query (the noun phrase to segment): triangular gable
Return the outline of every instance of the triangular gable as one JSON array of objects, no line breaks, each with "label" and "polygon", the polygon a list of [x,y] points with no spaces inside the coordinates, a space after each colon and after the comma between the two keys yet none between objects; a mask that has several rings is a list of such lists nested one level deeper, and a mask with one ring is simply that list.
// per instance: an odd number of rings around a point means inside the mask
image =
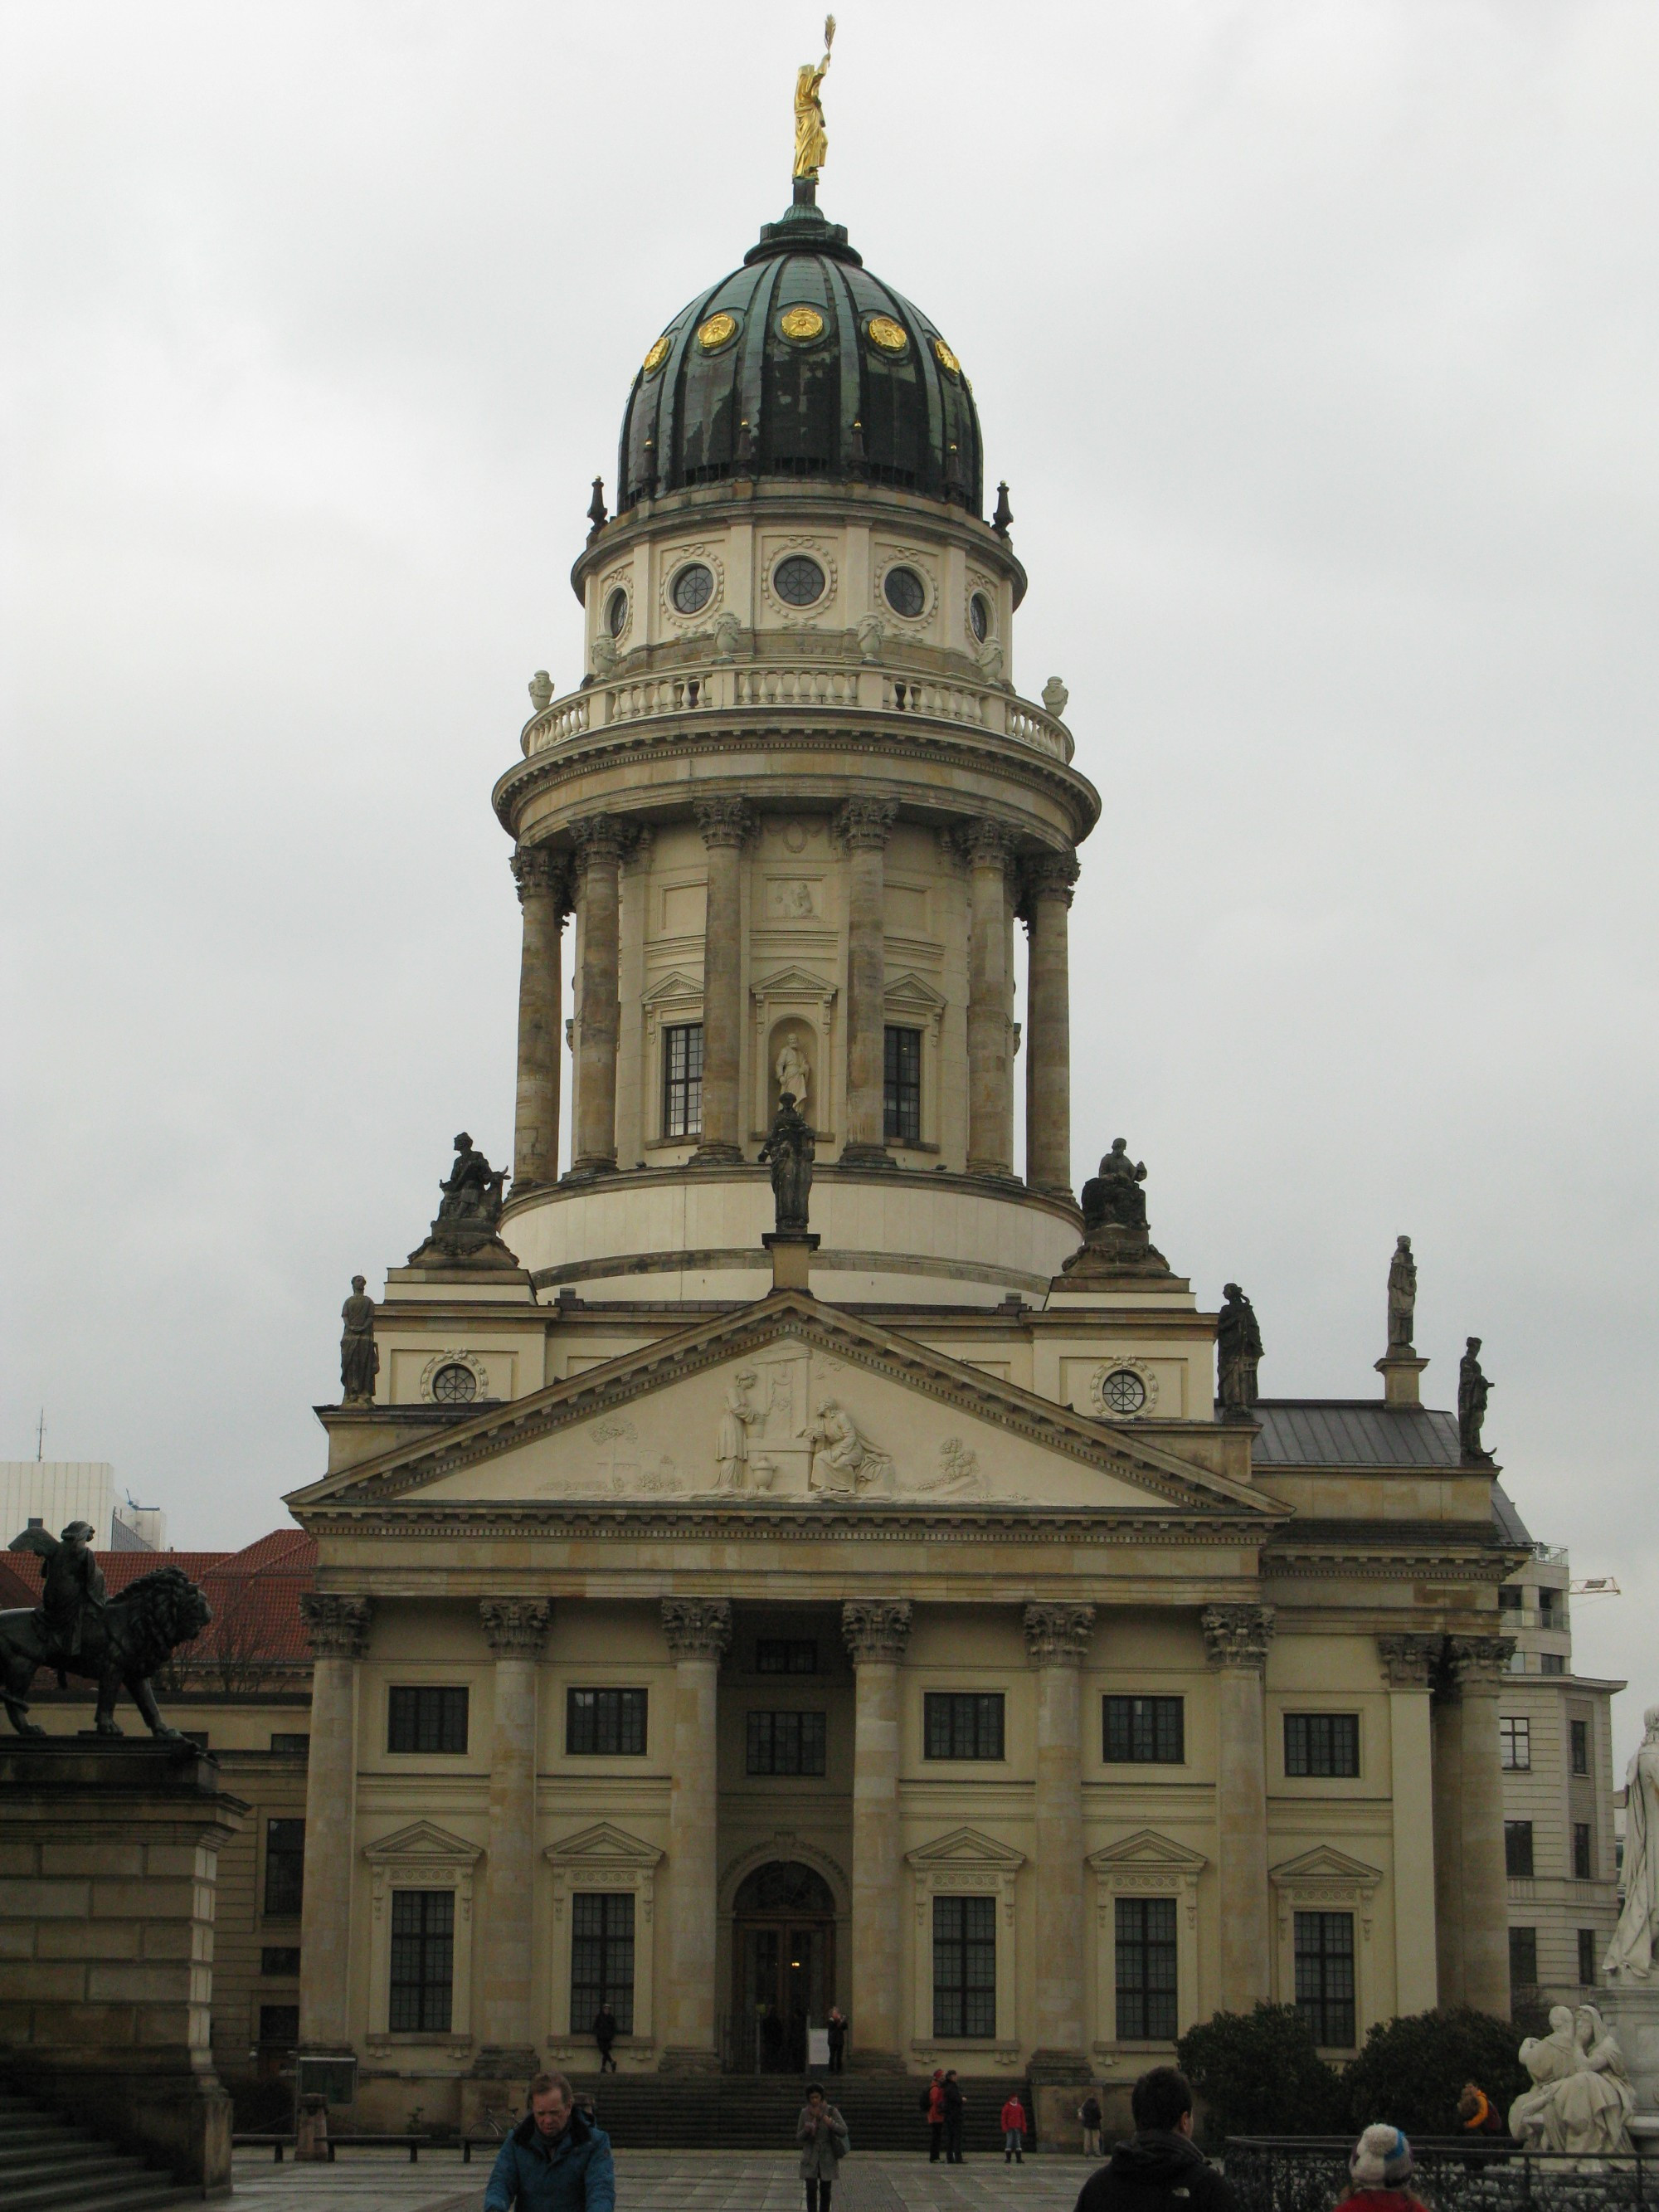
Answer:
[{"label": "triangular gable", "polygon": [[1024,1854],[965,1825],[906,1854],[907,1863],[919,1871],[988,1869],[1012,1872],[1025,1863]]},{"label": "triangular gable", "polygon": [[793,994],[829,1000],[836,996],[836,985],[830,979],[812,973],[797,965],[789,965],[763,977],[751,979],[751,995],[758,1000]]},{"label": "triangular gable", "polygon": [[545,1848],[543,1856],[554,1865],[569,1868],[653,1868],[665,1856],[659,1848],[609,1823],[602,1821]]},{"label": "triangular gable", "polygon": [[661,978],[642,994],[641,1004],[647,1007],[666,1002],[702,1001],[704,988],[702,979],[677,969]]},{"label": "triangular gable", "polygon": [[912,1008],[936,1015],[943,1012],[949,1001],[924,978],[914,971],[906,971],[885,982],[884,993],[884,1002],[890,1008]]},{"label": "triangular gable", "polygon": [[1328,1844],[1320,1844],[1269,1869],[1269,1881],[1280,1885],[1320,1882],[1338,1883],[1349,1887],[1375,1886],[1382,1881],[1382,1871],[1352,1857]]},{"label": "triangular gable", "polygon": [[373,1865],[394,1865],[406,1871],[420,1867],[471,1865],[484,1856],[483,1847],[453,1834],[428,1820],[422,1819],[366,1847],[362,1856]]},{"label": "triangular gable", "polygon": [[1098,1873],[1141,1874],[1171,1873],[1195,1875],[1208,1863],[1205,1855],[1146,1827],[1088,1855],[1087,1863]]}]

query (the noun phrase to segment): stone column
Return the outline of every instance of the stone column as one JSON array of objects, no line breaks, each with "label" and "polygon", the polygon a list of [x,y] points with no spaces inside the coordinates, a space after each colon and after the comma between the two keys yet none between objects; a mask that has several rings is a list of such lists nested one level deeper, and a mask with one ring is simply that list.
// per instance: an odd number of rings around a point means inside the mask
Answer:
[{"label": "stone column", "polygon": [[518,1036],[518,1062],[514,1176],[515,1190],[556,1181],[560,1096],[562,933],[566,914],[567,873],[562,860],[544,849],[519,848],[511,860],[523,914]]},{"label": "stone column", "polygon": [[581,906],[580,969],[578,980],[576,1126],[573,1137],[571,1174],[580,1176],[613,1172],[617,1164],[616,1127],[617,1061],[620,1025],[618,988],[620,864],[626,841],[623,824],[611,817],[596,816],[574,823],[579,899]]},{"label": "stone column", "polygon": [[1030,2063],[1033,2075],[1085,2081],[1089,2079],[1084,2016],[1084,1863],[1080,1715],[1080,1671],[1097,1618],[1092,1603],[1033,1603],[1024,1607],[1024,1624],[1029,1654],[1039,1666],[1035,1808],[1036,1852],[1036,2050]]},{"label": "stone column", "polygon": [[1254,1604],[1224,1604],[1205,1608],[1201,1617],[1207,1659],[1218,1671],[1218,1796],[1219,1912],[1221,1936],[1220,2008],[1244,2012],[1271,1994],[1263,1689],[1267,1655],[1274,1622],[1274,1608]]},{"label": "stone column", "polygon": [[1027,1103],[1026,1182],[1030,1188],[1073,1200],[1070,1127],[1068,919],[1073,888],[1080,872],[1074,853],[1042,854],[1028,862],[1024,871],[1024,902],[1029,933],[1026,1054]]},{"label": "stone column", "polygon": [[752,811],[742,799],[715,798],[696,801],[694,809],[708,855],[703,995],[703,1055],[702,1140],[693,1158],[696,1164],[721,1165],[741,1162],[740,1060],[743,1025],[741,900],[741,854],[753,827]]},{"label": "stone column", "polygon": [[1435,1868],[1437,1987],[1439,2005],[1449,2008],[1465,2003],[1462,1883],[1462,1695],[1455,1669],[1444,1662],[1443,1655],[1431,1668],[1431,1753],[1433,1799],[1432,1826]]},{"label": "stone column", "polygon": [[495,1659],[489,1824],[483,1938],[483,2038],[474,2071],[508,2078],[527,2077],[537,2070],[538,2030],[532,1982],[538,1672],[552,1612],[548,1601],[515,1598],[481,1601],[479,1613]]},{"label": "stone column", "polygon": [[854,1787],[851,2015],[854,2063],[864,2069],[903,2070],[905,2042],[901,2026],[899,1962],[902,1954],[902,1867],[898,1790],[900,1759],[900,1669],[912,1626],[912,1607],[905,1601],[855,1601],[842,1605],[842,1632],[856,1676]]},{"label": "stone column", "polygon": [[715,1990],[717,1936],[717,1683],[720,1663],[732,1640],[731,1607],[726,1600],[666,1599],[660,1602],[664,1630],[676,1667],[668,1857],[672,1887],[668,1943],[669,1969],[662,2069],[670,2071],[717,2071],[720,2063],[716,2039]]},{"label": "stone column", "polygon": [[1436,1912],[1436,1845],[1431,1711],[1431,1671],[1442,1639],[1418,1633],[1379,1636],[1378,1650],[1389,1689],[1395,1981],[1395,2011],[1405,2015],[1433,2009],[1438,2001]]},{"label": "stone column", "polygon": [[367,1648],[374,1601],[367,1597],[313,1592],[302,1595],[300,1606],[310,1635],[313,1662],[301,1919],[301,2049],[312,2051],[349,2051],[349,1957],[357,1758],[356,1737],[358,1664]]},{"label": "stone column", "polygon": [[1002,1178],[1012,1176],[1012,1042],[1006,874],[1012,847],[1007,831],[998,823],[982,819],[966,825],[960,840],[969,867],[970,927],[967,1022],[969,1073],[969,1130],[967,1170],[970,1174]]},{"label": "stone column", "polygon": [[1462,2002],[1477,2009],[1507,2018],[1510,2004],[1503,1796],[1498,1710],[1500,1685],[1515,1644],[1510,1638],[1485,1636],[1449,1638],[1447,1658],[1458,1676],[1461,1692]]},{"label": "stone column", "polygon": [[890,1166],[884,1131],[884,852],[897,813],[896,802],[856,798],[845,803],[836,820],[849,860],[847,1037],[848,1047],[846,1130],[839,1155],[842,1164],[866,1166]]}]

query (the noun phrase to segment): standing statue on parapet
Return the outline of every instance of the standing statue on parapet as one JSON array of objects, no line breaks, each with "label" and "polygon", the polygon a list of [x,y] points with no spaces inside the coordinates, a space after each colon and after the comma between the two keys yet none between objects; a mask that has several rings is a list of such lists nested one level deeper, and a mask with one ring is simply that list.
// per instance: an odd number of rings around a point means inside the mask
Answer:
[{"label": "standing statue on parapet", "polygon": [[1417,1270],[1409,1237],[1402,1234],[1397,1237],[1396,1249],[1390,1261],[1388,1282],[1388,1355],[1413,1356],[1414,1314],[1417,1287]]},{"label": "standing statue on parapet", "polygon": [[1470,1335],[1459,1370],[1458,1415],[1461,1455],[1465,1463],[1491,1464],[1492,1455],[1482,1445],[1482,1430],[1492,1383],[1485,1376],[1479,1359],[1482,1340]]},{"label": "standing statue on parapet", "polygon": [[379,1352],[374,1339],[374,1302],[366,1295],[366,1279],[361,1273],[351,1278],[352,1292],[342,1307],[343,1334],[340,1350],[343,1405],[372,1404],[379,1367]]},{"label": "standing statue on parapet", "polygon": [[799,1109],[793,1092],[782,1092],[773,1127],[757,1157],[762,1164],[770,1165],[775,1209],[775,1230],[779,1232],[805,1232],[808,1227],[808,1214],[815,1147],[815,1133]]},{"label": "standing statue on parapet", "polygon": [[1236,1283],[1228,1283],[1224,1288],[1224,1302],[1218,1318],[1217,1338],[1219,1402],[1224,1413],[1247,1414],[1258,1401],[1257,1370],[1263,1352],[1261,1336],[1252,1304]]}]

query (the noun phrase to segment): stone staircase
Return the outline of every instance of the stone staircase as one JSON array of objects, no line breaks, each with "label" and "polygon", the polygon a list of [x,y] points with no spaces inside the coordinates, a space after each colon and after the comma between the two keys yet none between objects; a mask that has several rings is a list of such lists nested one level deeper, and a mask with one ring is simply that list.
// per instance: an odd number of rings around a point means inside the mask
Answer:
[{"label": "stone staircase", "polygon": [[55,2212],[55,2208],[73,2208],[79,2212],[149,2212],[199,2200],[199,2192],[192,2193],[137,2156],[121,2154],[76,2127],[20,2097],[0,2092],[0,2203],[7,2212]]},{"label": "stone staircase", "polygon": [[[790,2075],[675,2075],[581,2073],[569,2076],[577,2093],[592,2097],[597,2120],[618,2148],[714,2148],[788,2151],[804,2097],[804,2077]],[[854,2151],[926,2151],[929,2138],[919,2105],[923,2079],[855,2072],[817,2075],[846,2119]],[[999,2119],[1003,2102],[1017,2087],[1029,2115],[1033,2108],[1030,2083],[1015,2076],[963,2077],[965,2152],[1001,2150]]]}]

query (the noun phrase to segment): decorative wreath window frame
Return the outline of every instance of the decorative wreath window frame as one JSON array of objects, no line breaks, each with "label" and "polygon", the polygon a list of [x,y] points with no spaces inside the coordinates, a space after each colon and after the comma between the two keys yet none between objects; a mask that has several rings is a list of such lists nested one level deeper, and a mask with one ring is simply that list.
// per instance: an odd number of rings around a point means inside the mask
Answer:
[{"label": "decorative wreath window frame", "polygon": [[[1091,1403],[1098,1418],[1113,1421],[1126,1422],[1147,1417],[1156,1412],[1159,1394],[1159,1380],[1151,1363],[1134,1356],[1115,1357],[1099,1364],[1091,1376],[1088,1388]],[[1146,1394],[1143,1404],[1134,1414],[1117,1413],[1107,1404],[1104,1395],[1104,1386],[1112,1375],[1122,1370],[1133,1372],[1141,1382]]]},{"label": "decorative wreath window frame", "polygon": [[[1021,2050],[1017,2033],[1019,2008],[1017,1893],[1018,1873],[1026,1862],[1025,1854],[971,1827],[962,1826],[906,1854],[913,1887],[913,2050],[924,2056],[973,2051],[988,2052],[999,2065],[1016,2064]],[[938,1896],[988,1895],[995,1899],[996,2032],[993,2039],[937,2038],[933,2033],[933,1901]]]},{"label": "decorative wreath window frame", "polygon": [[[840,574],[833,541],[816,535],[800,533],[767,538],[763,542],[761,581],[762,596],[768,607],[785,627],[798,629],[816,628],[836,606],[840,586]],[[801,607],[784,600],[774,589],[773,579],[780,563],[794,555],[806,555],[817,563],[826,577],[825,590],[810,606]]]},{"label": "decorative wreath window frame", "polygon": [[558,2056],[571,2057],[592,2046],[587,2024],[571,2018],[571,1965],[574,1913],[569,1908],[574,1893],[629,1892],[635,1898],[633,2027],[626,2040],[635,2048],[649,2049],[654,2042],[654,1908],[657,1871],[665,1856],[661,1848],[607,1821],[601,1821],[544,1848],[543,1855],[551,1869],[553,1903],[550,2044]]},{"label": "decorative wreath window frame", "polygon": [[[937,557],[917,546],[878,542],[874,546],[872,584],[873,608],[882,620],[901,624],[900,635],[918,636],[931,624],[941,600]],[[914,617],[902,616],[885,597],[885,580],[890,571],[901,568],[913,569],[923,584],[925,597],[922,611]]]},{"label": "decorative wreath window frame", "polygon": [[[660,610],[671,635],[690,636],[711,627],[723,604],[726,576],[723,560],[714,544],[701,541],[665,550],[660,560],[658,598]],[[684,613],[675,605],[672,595],[673,582],[682,570],[695,564],[708,568],[714,578],[714,589],[704,606],[692,613]]]},{"label": "decorative wreath window frame", "polygon": [[[1000,589],[994,578],[970,568],[967,574],[962,600],[963,635],[969,651],[976,655],[988,645],[1000,643],[1002,629]],[[981,641],[974,632],[971,612],[972,602],[976,595],[985,599],[989,613],[986,639]]]},{"label": "decorative wreath window frame", "polygon": [[1116,2024],[1115,1904],[1118,1898],[1171,1897],[1176,1903],[1177,2035],[1185,2033],[1199,2018],[1199,1882],[1207,1862],[1205,1855],[1152,1829],[1142,1828],[1089,1855],[1087,1863],[1095,1874],[1097,1888],[1096,1990],[1097,2052],[1115,2050],[1124,2043]]},{"label": "decorative wreath window frame", "polygon": [[[611,638],[619,653],[625,650],[635,623],[635,599],[634,567],[631,562],[610,571],[599,582],[596,593],[595,635]],[[612,635],[609,623],[609,607],[614,592],[620,590],[625,597],[625,616],[621,629]]]},{"label": "decorative wreath window frame", "polygon": [[475,1403],[489,1395],[489,1375],[487,1363],[480,1355],[465,1348],[453,1348],[436,1352],[426,1363],[420,1374],[418,1387],[422,1401],[437,1404],[434,1388],[436,1374],[447,1365],[461,1365],[472,1374],[477,1385]]},{"label": "decorative wreath window frame", "polygon": [[[469,2057],[473,2047],[471,2017],[474,1887],[478,1865],[486,1855],[483,1847],[422,1819],[363,1848],[362,1856],[370,1869],[370,1971],[368,2048],[373,2051],[418,2045],[441,2047],[458,2058]],[[389,2025],[392,1926],[391,1899],[398,1890],[447,1890],[454,1893],[451,2021],[448,2032],[392,2031]]]}]

